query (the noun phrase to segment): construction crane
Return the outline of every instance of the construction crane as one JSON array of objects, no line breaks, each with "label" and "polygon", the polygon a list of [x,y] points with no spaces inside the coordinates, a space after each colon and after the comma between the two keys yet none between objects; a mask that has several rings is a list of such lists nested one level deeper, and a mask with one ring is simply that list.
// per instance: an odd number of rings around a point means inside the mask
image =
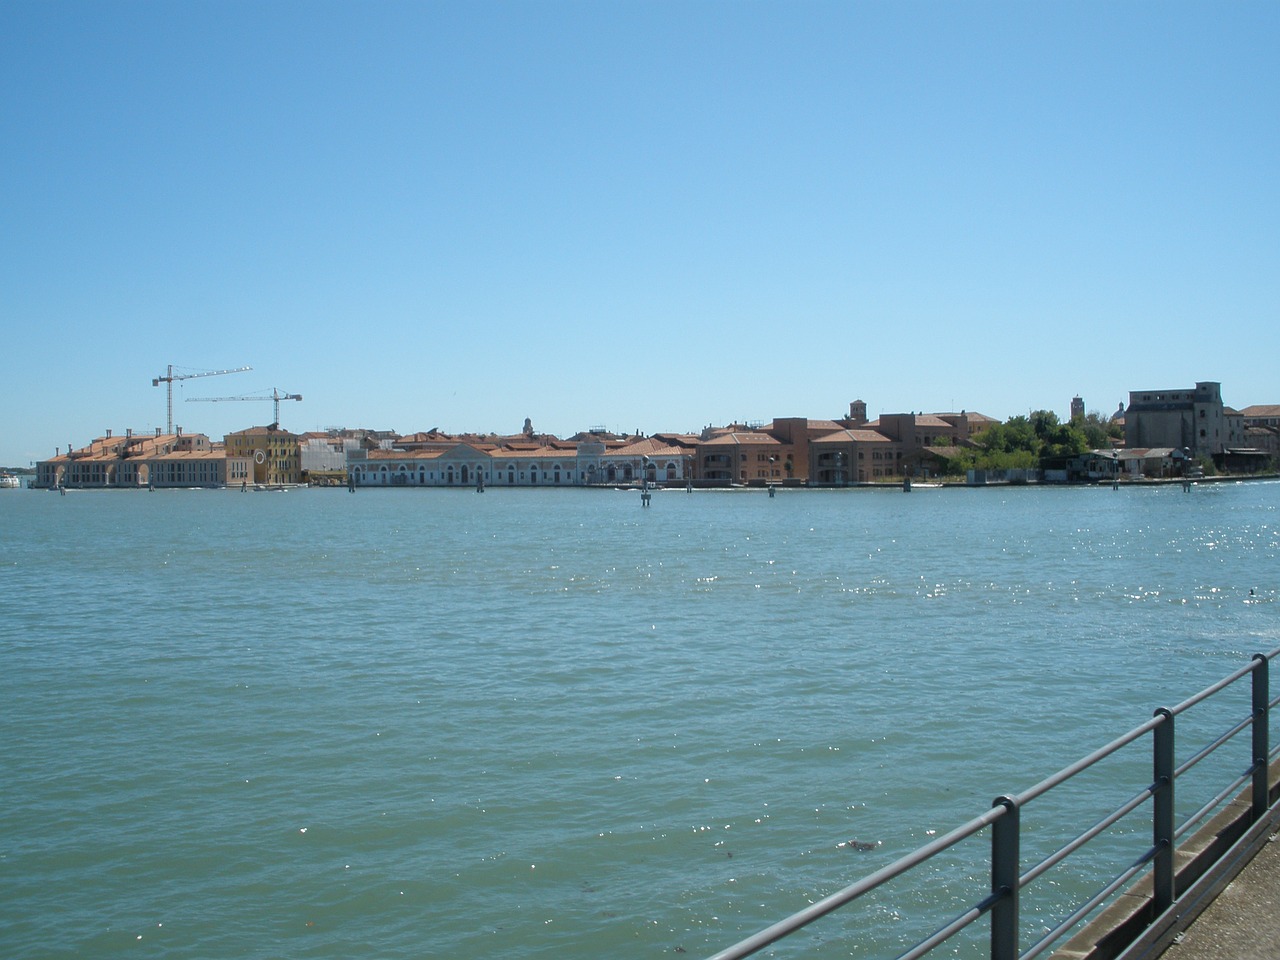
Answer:
[{"label": "construction crane", "polygon": [[234,401],[256,401],[261,402],[269,400],[273,402],[274,411],[273,424],[278,426],[280,420],[279,405],[282,400],[300,401],[304,398],[299,394],[281,393],[274,387],[269,395],[249,395],[226,397],[205,397],[187,398],[188,402],[195,401],[213,402]]},{"label": "construction crane", "polygon": [[248,371],[253,367],[246,366],[232,369],[174,374],[174,365],[170,364],[167,367],[167,373],[153,379],[153,386],[158,386],[162,383],[166,383],[167,393],[167,410],[166,433],[173,434],[172,386],[174,381],[203,377],[230,374]]}]

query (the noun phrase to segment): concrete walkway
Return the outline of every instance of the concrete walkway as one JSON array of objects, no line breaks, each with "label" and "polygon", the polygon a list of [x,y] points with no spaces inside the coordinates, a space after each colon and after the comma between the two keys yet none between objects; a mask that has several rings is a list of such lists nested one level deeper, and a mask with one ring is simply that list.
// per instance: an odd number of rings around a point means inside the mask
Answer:
[{"label": "concrete walkway", "polygon": [[1273,834],[1253,858],[1192,924],[1160,956],[1162,960],[1280,960],[1280,834]]}]

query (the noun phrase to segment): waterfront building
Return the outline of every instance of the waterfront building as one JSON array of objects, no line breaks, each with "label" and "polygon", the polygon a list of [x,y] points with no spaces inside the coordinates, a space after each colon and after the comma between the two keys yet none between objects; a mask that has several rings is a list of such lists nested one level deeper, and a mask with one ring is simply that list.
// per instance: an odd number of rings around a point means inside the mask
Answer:
[{"label": "waterfront building", "polygon": [[1245,447],[1256,449],[1265,453],[1273,469],[1280,460],[1280,405],[1252,405],[1240,411],[1243,426]]},{"label": "waterfront building", "polygon": [[705,481],[743,484],[753,480],[763,484],[772,480],[781,480],[785,452],[795,453],[776,438],[761,430],[740,429],[718,434],[700,442],[696,449],[698,478]]},{"label": "waterfront building", "polygon": [[1246,427],[1257,427],[1262,426],[1280,428],[1280,404],[1250,405],[1239,412]]},{"label": "waterfront building", "polygon": [[1145,390],[1131,392],[1129,405],[1125,412],[1125,444],[1127,448],[1174,448],[1184,450],[1193,458],[1218,456],[1227,449],[1232,438],[1219,382],[1200,382],[1192,389]]},{"label": "waterfront building", "polygon": [[811,440],[811,456],[814,467],[813,483],[824,486],[842,486],[854,483],[865,483],[900,475],[903,452],[901,445],[883,433],[867,427],[852,427],[838,430]]},{"label": "waterfront building", "polygon": [[1116,451],[1119,471],[1133,478],[1169,478],[1182,475],[1189,457],[1184,449],[1167,447],[1155,448],[1126,448]]},{"label": "waterfront building", "polygon": [[760,484],[794,481],[818,485],[845,485],[936,472],[947,455],[961,447],[971,445],[973,436],[997,422],[991,417],[966,412],[929,414],[919,413],[885,414],[873,421],[868,420],[864,400],[852,401],[848,417],[837,421],[800,418],[776,418],[767,425],[738,425],[706,430],[697,446],[696,471],[700,481]]},{"label": "waterfront building", "polygon": [[135,435],[130,429],[122,436],[116,436],[110,431],[81,448],[68,450],[38,464],[33,486],[38,488],[101,489],[138,487],[219,486],[226,482],[226,463],[224,451],[202,434],[184,434],[180,426],[173,435],[160,433]]},{"label": "waterfront building", "polygon": [[447,449],[431,446],[404,450],[379,446],[369,449],[363,446],[348,450],[347,468],[352,482],[356,485],[379,486],[419,486],[470,485],[475,483],[478,476],[486,476],[490,463],[487,450],[454,440]]},{"label": "waterfront building", "polygon": [[613,483],[646,480],[650,483],[679,483],[693,478],[693,464],[696,454],[696,438],[677,435],[656,435],[603,451],[597,455],[598,482]]},{"label": "waterfront building", "polygon": [[299,436],[301,472],[306,476],[321,474],[341,474],[346,470],[347,451],[360,448],[364,441],[364,434],[359,431],[332,430],[323,432],[308,432]]},{"label": "waterfront building", "polygon": [[883,414],[873,421],[866,420],[866,403],[857,400],[850,405],[850,417],[833,425],[836,429],[811,440],[813,471],[810,482],[820,485],[841,485],[940,473],[944,460],[954,456],[959,448],[971,446],[973,437],[997,422],[991,417],[965,411],[958,413],[915,413]]},{"label": "waterfront building", "polygon": [[225,456],[244,462],[246,475],[229,481],[262,485],[299,484],[302,478],[300,437],[273,424],[266,426],[257,426],[225,435]]},{"label": "waterfront building", "polygon": [[508,486],[573,485],[587,482],[577,464],[577,445],[561,441],[554,443],[512,443],[494,450],[489,454],[496,468],[494,484]]}]

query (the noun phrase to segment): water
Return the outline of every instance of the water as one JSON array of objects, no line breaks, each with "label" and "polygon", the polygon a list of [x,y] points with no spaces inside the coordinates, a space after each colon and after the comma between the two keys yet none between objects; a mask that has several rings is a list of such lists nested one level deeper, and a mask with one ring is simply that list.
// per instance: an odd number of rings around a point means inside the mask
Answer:
[{"label": "water", "polygon": [[[1175,488],[779,492],[660,492],[646,511],[632,492],[563,490],[213,492],[0,493],[0,953],[6,957],[577,958],[710,954],[979,814],[998,793],[1019,791],[1280,643],[1276,613],[1280,483]],[[775,949],[775,956],[873,956],[924,935],[982,885],[982,841]],[[1066,816],[1087,827],[1099,795],[1138,789],[1148,760],[1141,754],[1100,772],[1071,797],[1052,795],[1023,813],[1033,854]],[[1023,895],[1030,936],[1077,887],[1087,862]]]}]

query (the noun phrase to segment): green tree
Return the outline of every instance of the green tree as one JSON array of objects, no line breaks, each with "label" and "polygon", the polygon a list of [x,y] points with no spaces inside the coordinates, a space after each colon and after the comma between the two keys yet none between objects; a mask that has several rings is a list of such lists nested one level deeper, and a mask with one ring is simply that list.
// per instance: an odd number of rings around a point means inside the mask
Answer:
[{"label": "green tree", "polygon": [[[1058,466],[1065,459],[1082,454],[1094,446],[1084,424],[1085,417],[1064,425],[1053,411],[1039,410],[1024,416],[1016,416],[986,429],[975,438],[975,448],[961,451],[949,459],[944,469],[948,475],[960,475],[971,469],[1001,470],[1038,468],[1049,463]],[[1095,446],[1107,446],[1105,440]]]},{"label": "green tree", "polygon": [[1072,420],[1072,426],[1080,430],[1085,436],[1089,449],[1105,449],[1110,447],[1112,439],[1123,439],[1123,427],[1113,421],[1108,417],[1096,411],[1092,411],[1082,417],[1078,417]]}]

